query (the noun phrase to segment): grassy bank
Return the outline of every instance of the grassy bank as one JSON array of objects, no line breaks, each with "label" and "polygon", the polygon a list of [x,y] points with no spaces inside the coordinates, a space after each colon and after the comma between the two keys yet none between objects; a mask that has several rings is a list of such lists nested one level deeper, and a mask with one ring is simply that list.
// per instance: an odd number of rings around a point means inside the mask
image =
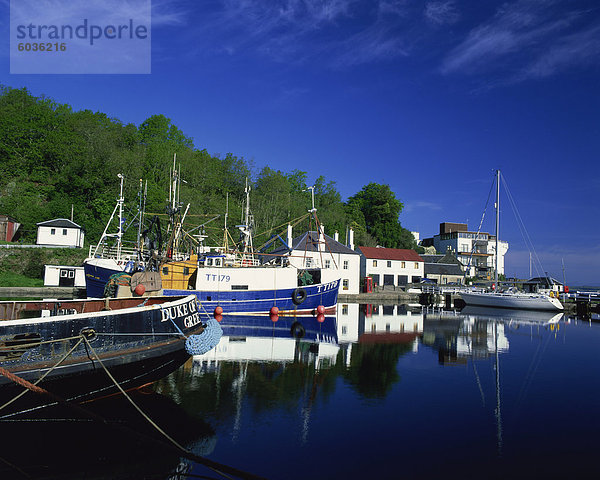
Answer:
[{"label": "grassy bank", "polygon": [[62,248],[58,249],[48,248],[0,248],[0,286],[19,286],[30,287],[43,286],[44,265],[62,265],[81,266],[88,253],[87,249],[80,249]]}]

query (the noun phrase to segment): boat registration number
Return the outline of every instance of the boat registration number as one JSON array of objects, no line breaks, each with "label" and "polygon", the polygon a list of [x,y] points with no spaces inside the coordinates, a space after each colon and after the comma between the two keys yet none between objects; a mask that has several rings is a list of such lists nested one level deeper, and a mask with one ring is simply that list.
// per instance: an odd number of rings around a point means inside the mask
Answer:
[{"label": "boat registration number", "polygon": [[320,285],[318,285],[318,293],[319,293],[334,289],[337,285],[338,284],[338,280],[335,281]]},{"label": "boat registration number", "polygon": [[195,298],[186,303],[165,308],[161,308],[162,317],[161,321],[164,322],[170,320],[177,322],[182,322],[185,327],[189,328],[199,324],[201,320],[196,301]]}]

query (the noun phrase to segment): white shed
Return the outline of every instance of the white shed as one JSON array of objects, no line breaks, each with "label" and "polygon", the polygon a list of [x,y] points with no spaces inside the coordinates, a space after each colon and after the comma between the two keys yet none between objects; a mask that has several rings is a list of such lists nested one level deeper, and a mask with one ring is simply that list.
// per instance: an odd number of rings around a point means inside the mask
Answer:
[{"label": "white shed", "polygon": [[84,267],[49,265],[45,265],[44,278],[44,286],[63,287],[78,287],[83,288],[86,286],[85,281]]},{"label": "white shed", "polygon": [[61,218],[38,223],[37,241],[35,242],[39,245],[55,246],[74,247],[82,248],[84,244],[84,232],[82,227],[67,219]]}]

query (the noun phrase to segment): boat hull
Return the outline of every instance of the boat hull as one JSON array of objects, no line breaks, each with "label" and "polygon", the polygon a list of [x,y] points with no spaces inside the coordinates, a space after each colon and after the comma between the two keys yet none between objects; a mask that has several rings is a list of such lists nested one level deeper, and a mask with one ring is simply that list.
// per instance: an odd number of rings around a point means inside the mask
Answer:
[{"label": "boat hull", "polygon": [[563,306],[558,299],[543,295],[520,293],[498,293],[476,292],[461,292],[460,295],[467,305],[486,307],[531,310],[538,310],[559,311],[563,310]]},{"label": "boat hull", "polygon": [[84,269],[86,288],[86,294],[88,298],[103,298],[104,296],[105,288],[110,278],[114,274],[119,273],[124,271],[124,266],[117,265],[116,261],[101,259],[93,259],[84,262]]},{"label": "boat hull", "polygon": [[[47,311],[51,316],[0,321],[0,365],[3,370],[0,380],[0,399],[7,401],[24,389],[9,376],[13,375],[29,383],[40,381],[38,386],[63,399],[77,402],[120,392],[97,359],[96,355],[124,389],[132,389],[162,378],[181,366],[190,356],[185,349],[185,334],[201,333],[202,328],[196,300],[193,296],[159,302],[153,298],[155,304],[117,310],[95,311],[88,313],[72,313],[68,310]],[[22,400],[0,411],[0,415],[55,403],[54,399],[42,394],[27,393]],[[90,345],[83,341],[76,346],[84,334]],[[93,308],[90,302],[80,304]],[[55,302],[61,307],[66,305]]]},{"label": "boat hull", "polygon": [[[183,295],[193,293],[201,303],[201,309],[211,314],[217,306],[222,308],[224,314],[247,313],[269,313],[273,307],[277,307],[281,315],[289,314],[312,314],[320,305],[325,308],[325,313],[334,312],[336,307],[340,280],[335,280],[325,284],[319,284],[294,288],[287,288],[264,290],[217,291],[183,290],[164,290],[164,295]],[[304,300],[297,305],[294,301],[294,295],[296,291],[296,299],[302,295],[297,294],[300,289],[306,293]]]}]

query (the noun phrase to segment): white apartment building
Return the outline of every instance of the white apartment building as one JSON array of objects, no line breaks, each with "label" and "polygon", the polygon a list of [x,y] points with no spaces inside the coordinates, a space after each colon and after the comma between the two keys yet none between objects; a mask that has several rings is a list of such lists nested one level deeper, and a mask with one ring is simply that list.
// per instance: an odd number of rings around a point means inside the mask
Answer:
[{"label": "white apartment building", "polygon": [[[450,251],[454,253],[459,261],[463,264],[467,275],[473,277],[486,278],[490,279],[494,277],[496,250],[496,237],[488,233],[468,231],[467,224],[445,222],[440,224],[440,234],[433,236],[433,244],[437,252],[443,253]],[[504,274],[504,259],[509,247],[508,242],[498,241],[498,274]]]}]

